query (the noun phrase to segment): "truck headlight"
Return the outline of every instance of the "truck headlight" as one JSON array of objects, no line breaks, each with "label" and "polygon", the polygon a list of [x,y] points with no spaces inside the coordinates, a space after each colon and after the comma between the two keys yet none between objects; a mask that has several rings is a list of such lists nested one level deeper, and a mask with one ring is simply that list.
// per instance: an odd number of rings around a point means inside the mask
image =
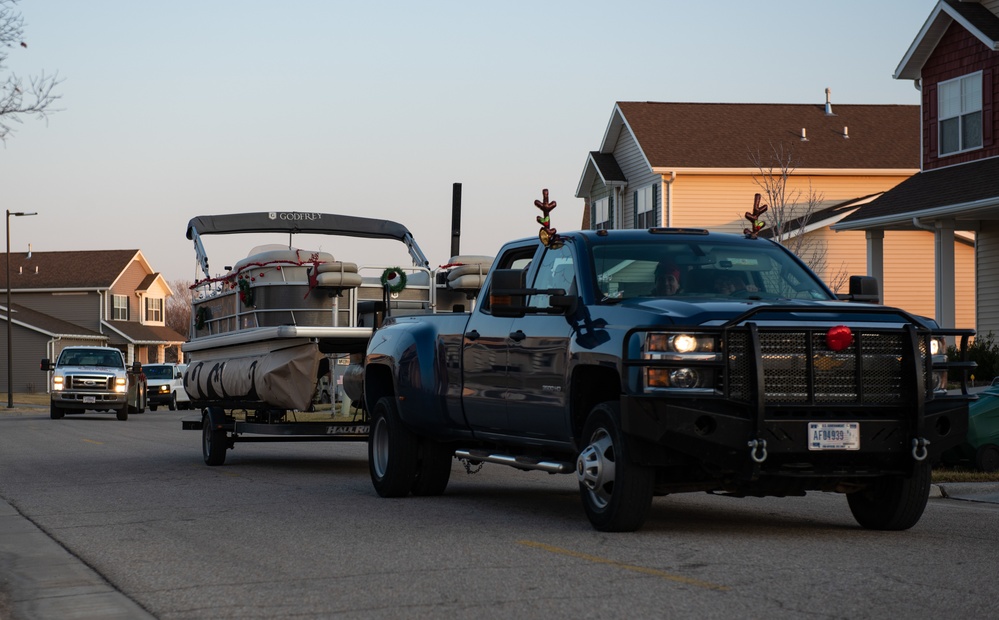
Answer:
[{"label": "truck headlight", "polygon": [[53,376],[53,390],[58,391],[63,390],[64,386],[64,377],[60,376]]},{"label": "truck headlight", "polygon": [[170,391],[170,386],[165,384],[164,385],[160,385],[157,390],[161,393],[169,393]]},{"label": "truck headlight", "polygon": [[119,393],[123,393],[127,391],[127,378],[115,378],[115,392]]},{"label": "truck headlight", "polygon": [[717,379],[717,369],[721,361],[718,334],[689,332],[650,332],[645,335],[642,351],[643,359],[652,363],[645,368],[644,388],[654,390],[714,390]]}]

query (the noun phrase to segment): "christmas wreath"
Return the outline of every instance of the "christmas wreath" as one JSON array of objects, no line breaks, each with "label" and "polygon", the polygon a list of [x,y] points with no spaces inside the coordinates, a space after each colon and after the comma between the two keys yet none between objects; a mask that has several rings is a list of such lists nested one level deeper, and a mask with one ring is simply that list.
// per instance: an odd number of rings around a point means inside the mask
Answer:
[{"label": "christmas wreath", "polygon": [[381,276],[380,281],[383,287],[387,286],[391,294],[396,294],[400,292],[406,287],[407,281],[407,277],[400,267],[391,267],[384,270]]},{"label": "christmas wreath", "polygon": [[254,291],[252,290],[250,280],[243,278],[238,281],[239,297],[244,306],[250,307],[254,306]]}]

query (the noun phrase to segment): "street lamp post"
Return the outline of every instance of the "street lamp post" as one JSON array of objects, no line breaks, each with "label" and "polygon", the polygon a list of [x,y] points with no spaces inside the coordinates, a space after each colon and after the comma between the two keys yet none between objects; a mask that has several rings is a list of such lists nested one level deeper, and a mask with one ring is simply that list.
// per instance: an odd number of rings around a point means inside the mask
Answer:
[{"label": "street lamp post", "polygon": [[7,391],[8,399],[7,408],[13,408],[13,377],[12,366],[13,362],[12,349],[12,336],[11,287],[10,256],[10,218],[12,215],[16,217],[38,215],[34,212],[12,212],[6,209],[6,306],[7,328]]}]

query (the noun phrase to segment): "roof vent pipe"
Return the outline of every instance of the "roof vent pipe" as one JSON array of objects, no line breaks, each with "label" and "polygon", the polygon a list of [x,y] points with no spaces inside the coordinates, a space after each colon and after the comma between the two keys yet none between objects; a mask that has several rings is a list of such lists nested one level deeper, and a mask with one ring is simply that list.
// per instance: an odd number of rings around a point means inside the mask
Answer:
[{"label": "roof vent pipe", "polygon": [[846,126],[844,126],[843,131],[843,137],[847,139],[849,138],[848,131],[848,127]]},{"label": "roof vent pipe", "polygon": [[803,141],[808,141],[808,139],[806,133],[806,128],[802,128],[801,131],[801,135],[800,140]]},{"label": "roof vent pipe", "polygon": [[831,89],[827,87],[825,90],[826,97],[825,108],[825,115],[829,116],[833,115],[831,104]]},{"label": "roof vent pipe", "polygon": [[32,252],[32,244],[29,243],[28,246],[28,250],[26,258],[29,259],[31,258]]}]

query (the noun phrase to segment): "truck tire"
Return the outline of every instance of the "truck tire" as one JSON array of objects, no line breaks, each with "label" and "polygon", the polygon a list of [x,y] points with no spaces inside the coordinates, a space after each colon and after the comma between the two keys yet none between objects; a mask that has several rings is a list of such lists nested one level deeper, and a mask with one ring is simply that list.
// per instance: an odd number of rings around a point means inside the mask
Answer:
[{"label": "truck tire", "polygon": [[864,528],[878,530],[896,531],[909,529],[918,522],[925,508],[928,499],[931,482],[931,465],[927,462],[917,463],[913,476],[907,478],[896,476],[887,476],[873,482],[867,489],[848,494],[847,498],[850,509],[857,522]]},{"label": "truck tire", "polygon": [[125,421],[128,419],[128,415],[129,405],[125,404],[119,409],[115,410],[117,419],[121,421]]},{"label": "truck tire", "polygon": [[399,417],[394,398],[386,395],[378,400],[372,414],[372,425],[368,443],[369,471],[373,485],[380,497],[405,497],[413,490],[416,479],[419,443],[417,437],[404,427]]},{"label": "truck tire", "polygon": [[577,460],[577,476],[584,509],[593,527],[600,531],[636,531],[644,523],[650,509],[654,491],[655,473],[652,468],[634,464],[629,460],[621,429],[619,403],[607,402],[596,406],[589,415],[584,426],[582,437],[583,448]]},{"label": "truck tire", "polygon": [[149,405],[149,407],[150,411],[155,412],[157,409],[157,405]]},{"label": "truck tire", "polygon": [[224,464],[228,447],[228,443],[225,430],[217,429],[213,427],[210,414],[206,410],[202,417],[202,442],[204,462],[210,466],[219,466]]},{"label": "truck tire", "polygon": [[411,489],[414,496],[432,496],[441,495],[445,490],[449,481],[454,449],[447,444],[428,439],[424,439],[420,445],[419,454],[419,460],[416,470],[416,476]]},{"label": "truck tire", "polygon": [[53,403],[50,403],[50,419],[59,419],[63,418],[65,413],[63,409]]},{"label": "truck tire", "polygon": [[175,411],[177,408],[177,401],[176,392],[171,393],[171,399],[167,406],[170,411]]}]

